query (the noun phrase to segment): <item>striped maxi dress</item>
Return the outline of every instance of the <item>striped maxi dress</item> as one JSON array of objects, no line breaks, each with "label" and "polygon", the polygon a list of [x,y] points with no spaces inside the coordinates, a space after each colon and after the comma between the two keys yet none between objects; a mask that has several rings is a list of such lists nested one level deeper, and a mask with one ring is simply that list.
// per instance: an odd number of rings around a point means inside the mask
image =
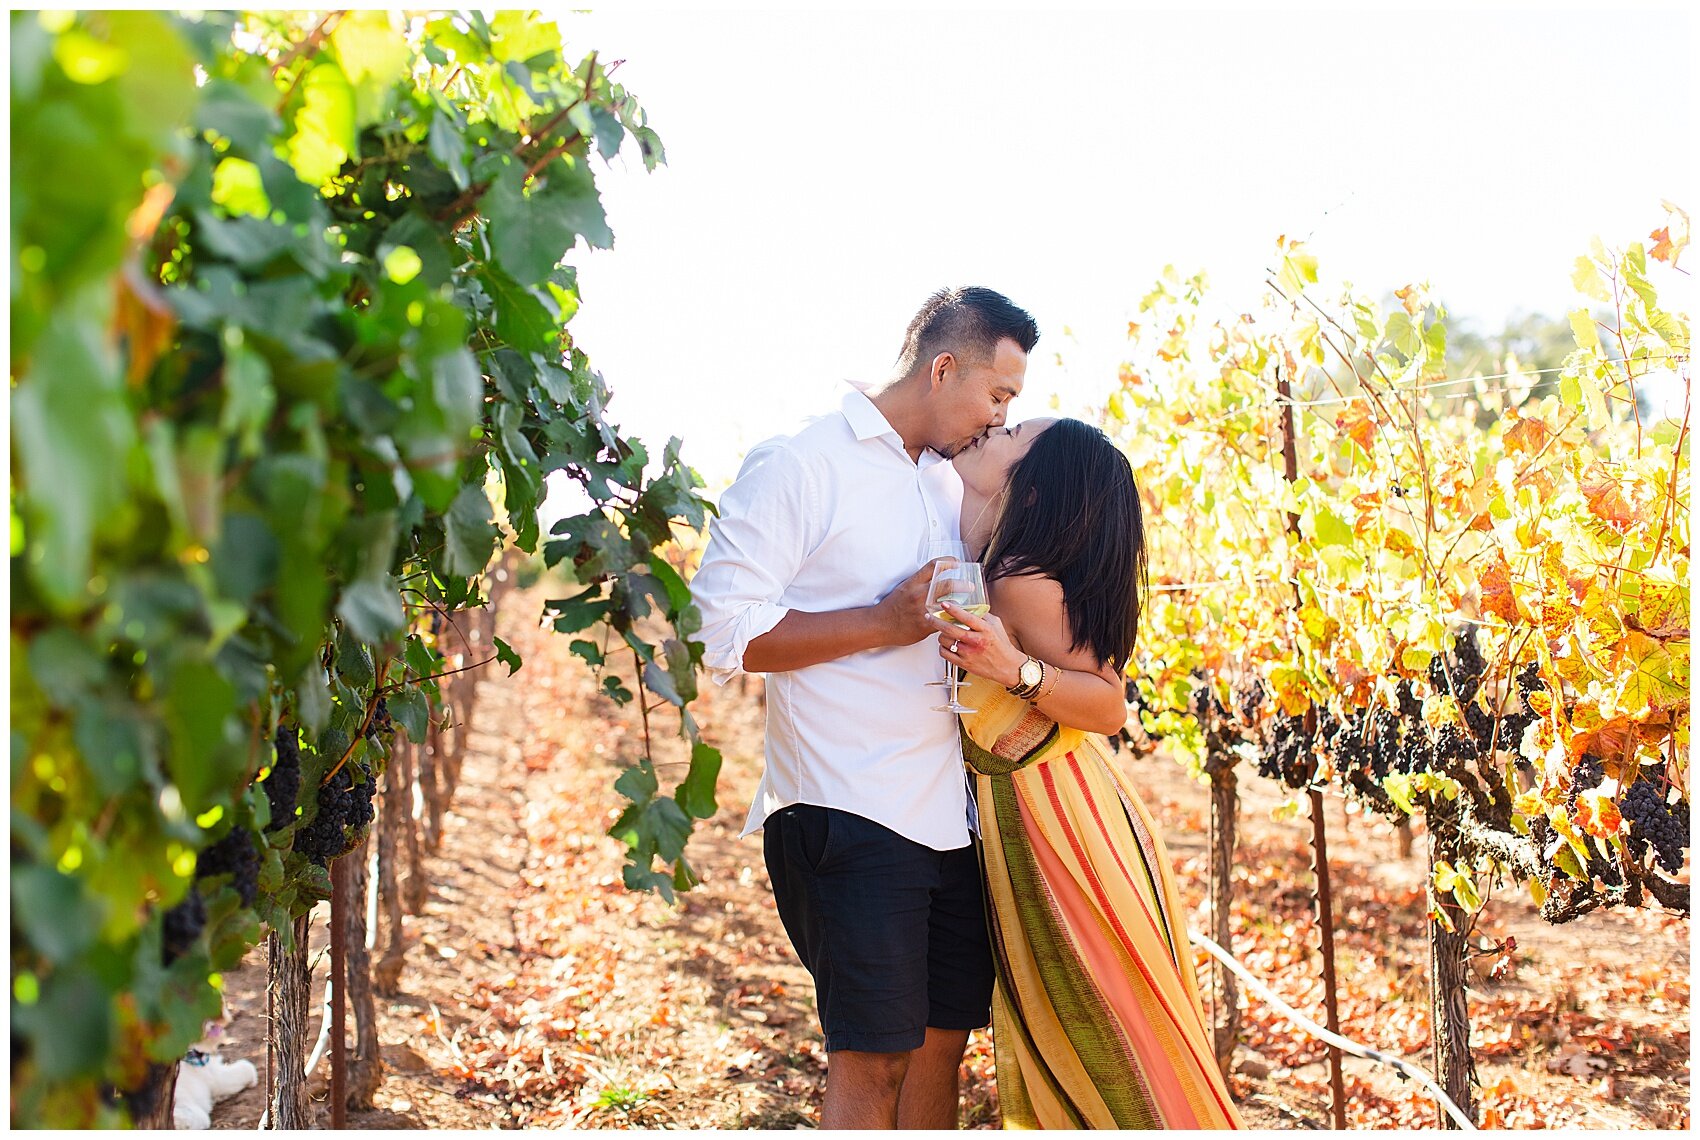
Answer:
[{"label": "striped maxi dress", "polygon": [[997,970],[993,1023],[998,1092],[1006,1128],[1244,1128],[1213,1056],[1186,934],[1186,922],[1165,848],[1138,796],[1114,768],[1106,737],[1061,727],[997,685],[975,676],[964,690],[964,702],[979,712],[963,715],[963,749],[976,783],[989,922]]}]

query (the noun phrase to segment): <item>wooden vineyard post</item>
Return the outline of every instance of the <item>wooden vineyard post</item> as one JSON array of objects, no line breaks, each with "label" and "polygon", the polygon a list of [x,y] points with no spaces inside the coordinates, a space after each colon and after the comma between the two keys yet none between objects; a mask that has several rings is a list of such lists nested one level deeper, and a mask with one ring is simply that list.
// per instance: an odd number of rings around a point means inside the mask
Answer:
[{"label": "wooden vineyard post", "polygon": [[331,1007],[331,1128],[341,1130],[346,1126],[346,951],[345,938],[348,907],[348,861],[346,857],[335,860],[331,867],[332,893],[330,904],[329,937],[331,966],[327,985],[330,989]]},{"label": "wooden vineyard post", "polygon": [[[1231,912],[1233,859],[1237,841],[1237,757],[1226,745],[1217,717],[1207,709],[1206,758],[1204,769],[1210,781],[1211,803],[1209,857],[1212,937],[1228,954],[1233,954]],[[1241,1023],[1237,982],[1221,963],[1213,960],[1221,1006],[1213,1026],[1213,1051],[1225,1081],[1231,1075],[1232,1061]]]},{"label": "wooden vineyard post", "polygon": [[308,952],[309,916],[304,914],[291,922],[291,946],[284,948],[281,937],[274,932],[270,942],[268,993],[274,1009],[269,1034],[270,1054],[276,1059],[273,1068],[275,1083],[270,1094],[269,1118],[272,1129],[305,1129],[314,1126],[305,1077],[311,978]]},{"label": "wooden vineyard post", "polygon": [[[1340,1031],[1334,953],[1332,896],[1326,845],[1326,830],[1322,792],[1313,786],[1309,791],[1312,825],[1313,868],[1315,885],[1314,900],[1322,956],[1326,1029],[1337,1035]],[[1282,409],[1284,466],[1287,485],[1292,486],[1297,480],[1296,430],[1289,378],[1277,365],[1277,387]],[[1333,1129],[1345,1129],[1345,1101],[1341,1050],[1329,1043],[1328,1051]],[[1304,727],[1306,745],[1314,741],[1314,709],[1306,715]],[[1288,531],[1297,539],[1299,532],[1298,516],[1289,512],[1287,520]],[[1295,606],[1298,601],[1298,587],[1294,584]]]},{"label": "wooden vineyard post", "polygon": [[[1337,1035],[1340,1030],[1337,997],[1337,981],[1334,950],[1334,928],[1331,883],[1327,851],[1323,796],[1320,788],[1312,787],[1309,792],[1312,827],[1313,867],[1316,887],[1315,902],[1322,952],[1326,1027]],[[1331,1098],[1334,1129],[1346,1129],[1342,1061],[1341,1052],[1337,1046],[1329,1044]]]},{"label": "wooden vineyard post", "polygon": [[[1474,1068],[1470,1045],[1470,1024],[1466,994],[1469,914],[1447,897],[1434,893],[1435,915],[1429,919],[1431,959],[1431,1018],[1434,1072],[1449,1098],[1472,1120],[1476,1115],[1473,1097]],[[1442,837],[1455,833],[1457,807],[1434,796],[1427,811],[1430,884],[1438,860],[1456,861],[1459,856]],[[1459,1128],[1450,1115],[1442,1110],[1439,1117],[1443,1128]]]},{"label": "wooden vineyard post", "polygon": [[370,835],[362,844],[339,861],[338,866],[346,865],[347,901],[342,925],[345,949],[344,975],[347,980],[348,1009],[352,1011],[355,1027],[355,1049],[347,1067],[346,1106],[357,1109],[370,1109],[382,1078],[368,930],[369,853],[372,845]]},{"label": "wooden vineyard post", "polygon": [[[419,915],[427,902],[428,890],[421,832],[426,814],[418,773],[423,759],[424,745],[410,740],[396,751],[400,776],[397,793],[401,837],[406,851],[407,876],[402,881],[401,899],[407,914]],[[400,946],[399,927],[392,936],[392,945]],[[397,874],[400,878],[400,862],[398,858]]]},{"label": "wooden vineyard post", "polygon": [[402,884],[399,861],[402,848],[402,829],[410,825],[407,815],[411,798],[411,789],[405,778],[407,753],[413,746],[398,735],[394,742],[384,776],[378,823],[378,895],[387,933],[384,950],[373,971],[373,982],[379,992],[392,997],[399,992],[399,979],[405,953]]}]

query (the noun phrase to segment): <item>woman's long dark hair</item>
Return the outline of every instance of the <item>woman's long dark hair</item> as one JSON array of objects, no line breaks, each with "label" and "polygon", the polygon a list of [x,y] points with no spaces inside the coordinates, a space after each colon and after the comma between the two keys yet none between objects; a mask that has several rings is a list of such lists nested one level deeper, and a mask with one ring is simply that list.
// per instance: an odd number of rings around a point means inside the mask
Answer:
[{"label": "woman's long dark hair", "polygon": [[983,559],[987,581],[1035,573],[1056,580],[1062,587],[1074,649],[1089,648],[1096,659],[1123,669],[1133,653],[1146,581],[1146,553],[1141,504],[1130,463],[1102,431],[1077,419],[1060,419],[1041,432],[1009,474],[1004,500]]}]

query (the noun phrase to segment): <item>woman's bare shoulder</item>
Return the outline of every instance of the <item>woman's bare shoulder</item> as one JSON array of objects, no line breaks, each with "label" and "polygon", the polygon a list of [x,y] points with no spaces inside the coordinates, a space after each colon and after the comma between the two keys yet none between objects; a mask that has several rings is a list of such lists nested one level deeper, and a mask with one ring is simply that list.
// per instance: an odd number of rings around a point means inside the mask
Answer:
[{"label": "woman's bare shoulder", "polygon": [[[997,579],[988,587],[989,600],[993,612],[1001,619],[1019,647],[1025,652],[1058,664],[1075,657],[1063,589],[1055,579],[1040,575],[1024,575]],[[1069,667],[1090,667],[1068,660]]]},{"label": "woman's bare shoulder", "polygon": [[[1061,584],[1052,578],[1037,573],[996,579],[989,587],[989,594],[995,610],[1008,621],[1013,614],[1025,613],[1054,615],[1065,612],[1065,599]],[[1003,613],[1007,606],[1012,614]]]}]

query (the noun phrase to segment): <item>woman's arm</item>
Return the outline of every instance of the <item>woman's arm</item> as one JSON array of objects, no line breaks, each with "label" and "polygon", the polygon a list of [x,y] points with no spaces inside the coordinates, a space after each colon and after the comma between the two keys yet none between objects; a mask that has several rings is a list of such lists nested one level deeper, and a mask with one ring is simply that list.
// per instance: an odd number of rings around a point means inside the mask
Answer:
[{"label": "woman's arm", "polygon": [[1095,661],[1089,649],[1074,649],[1062,589],[1056,581],[1036,575],[995,580],[988,589],[992,613],[982,618],[952,607],[953,616],[969,630],[933,618],[935,628],[940,629],[940,655],[974,673],[1008,687],[1019,682],[1018,669],[1028,654],[1046,664],[1051,675],[1062,671],[1054,684],[1047,678],[1046,695],[1034,703],[1044,714],[1069,727],[1109,735],[1120,731],[1127,719],[1124,682],[1109,664]]}]

